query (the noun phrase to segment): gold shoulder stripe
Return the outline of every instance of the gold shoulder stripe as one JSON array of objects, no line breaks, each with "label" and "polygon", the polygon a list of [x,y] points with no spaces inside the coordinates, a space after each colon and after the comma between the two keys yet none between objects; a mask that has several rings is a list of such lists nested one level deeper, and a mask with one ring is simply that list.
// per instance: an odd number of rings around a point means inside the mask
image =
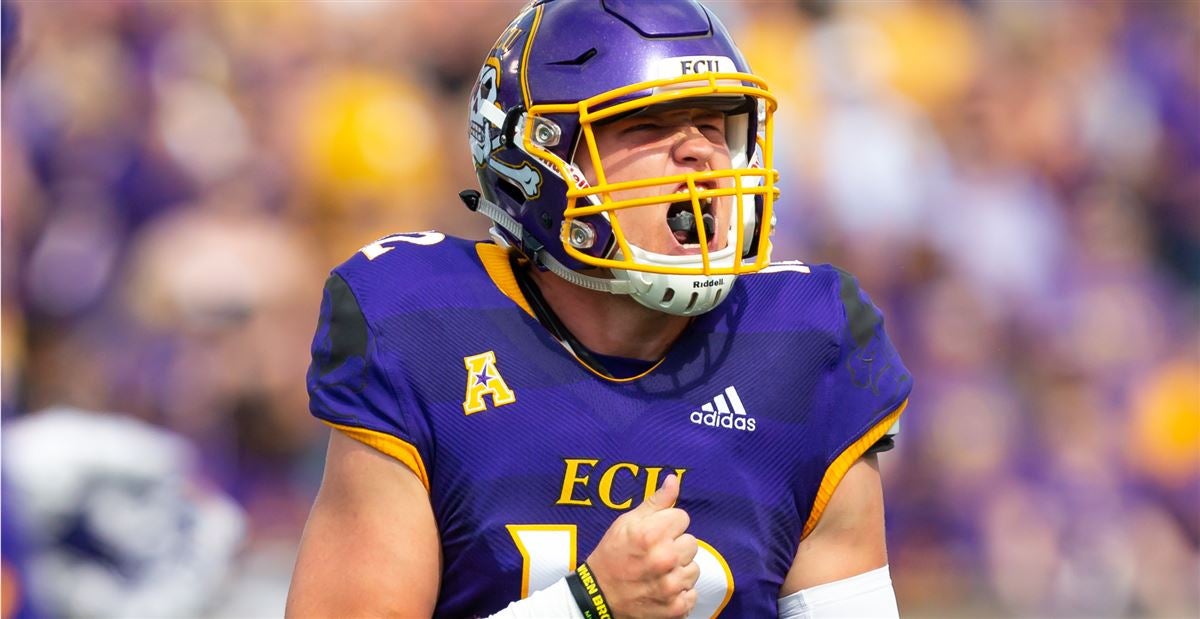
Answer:
[{"label": "gold shoulder stripe", "polygon": [[430,491],[430,483],[426,469],[419,453],[414,445],[392,435],[364,428],[342,425],[323,420],[326,424],[354,439],[383,453],[392,457],[406,466],[420,479],[426,490]]},{"label": "gold shoulder stripe", "polygon": [[[508,297],[531,317],[538,320],[521,291],[509,260],[507,249],[491,243],[481,242],[476,245],[477,252],[484,267],[493,283],[504,295]],[[615,378],[603,375],[595,370],[571,353],[574,358],[586,369],[596,376],[610,382],[619,383],[631,382],[639,379],[649,374],[665,361],[665,357],[643,372],[635,376],[624,378]]]},{"label": "gold shoulder stripe", "polygon": [[624,378],[617,378],[599,373],[573,354],[578,362],[590,372],[596,376],[610,382],[619,383],[623,383],[635,381],[651,373],[665,361],[666,357],[661,358],[650,367],[644,371],[636,375]]},{"label": "gold shoulder stripe", "polygon": [[534,313],[523,295],[517,282],[510,263],[507,249],[491,243],[478,243],[476,246],[477,252],[486,271],[493,282],[500,291],[512,300],[528,314],[534,318]]},{"label": "gold shoulder stripe", "polygon": [[843,451],[828,467],[821,482],[809,517],[804,527],[801,538],[806,538],[816,526],[824,510],[837,487],[851,466],[876,442],[883,437],[908,405],[907,399]]}]

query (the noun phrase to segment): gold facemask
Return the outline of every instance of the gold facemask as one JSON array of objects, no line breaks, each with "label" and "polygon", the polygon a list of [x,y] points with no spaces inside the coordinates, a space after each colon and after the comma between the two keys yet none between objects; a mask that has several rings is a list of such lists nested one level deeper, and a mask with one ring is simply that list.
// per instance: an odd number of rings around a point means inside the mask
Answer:
[{"label": "gold facemask", "polygon": [[[769,264],[771,228],[779,174],[773,167],[773,116],[778,104],[761,78],[750,74],[729,72],[687,75],[642,82],[605,92],[574,104],[534,104],[527,110],[522,139],[525,151],[539,157],[568,181],[567,203],[560,239],[568,256],[596,268],[617,269],[674,275],[733,275],[757,272]],[[596,143],[595,125],[647,108],[696,98],[711,100],[715,97],[749,99],[758,114],[757,150],[761,155],[761,168],[753,156],[742,155],[743,161],[735,167],[613,183],[608,183]],[[656,264],[638,260],[621,228],[616,211],[662,203],[690,201],[700,244],[699,263],[681,264],[677,261]],[[596,183],[590,187],[576,168],[544,147],[556,126],[544,117],[559,114],[577,114],[581,130],[580,146],[584,146],[595,171]],[[714,261],[707,241],[713,231],[706,231],[701,202],[732,197],[736,223],[725,248],[732,247],[732,254]],[[591,226],[578,218],[602,214],[610,224],[618,251],[607,257],[593,257],[575,246],[582,240],[571,235]],[[663,195],[614,200],[613,193],[642,188],[667,186],[673,189],[686,184],[686,189]],[[758,227],[757,252],[743,257],[751,240],[747,237]],[[648,89],[652,94],[608,106],[611,101]],[[754,196],[761,196],[763,208],[759,221],[746,220],[754,215]],[[733,187],[709,188],[698,185],[730,178]],[[742,153],[753,150],[741,144]]]}]

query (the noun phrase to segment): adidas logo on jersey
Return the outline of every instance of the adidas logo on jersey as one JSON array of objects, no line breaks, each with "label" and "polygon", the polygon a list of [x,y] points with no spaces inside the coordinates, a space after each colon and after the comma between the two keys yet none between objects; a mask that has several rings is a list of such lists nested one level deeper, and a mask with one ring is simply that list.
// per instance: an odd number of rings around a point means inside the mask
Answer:
[{"label": "adidas logo on jersey", "polygon": [[731,386],[725,389],[724,393],[718,395],[710,402],[703,404],[700,410],[690,413],[690,421],[695,424],[705,426],[725,428],[750,432],[754,432],[756,425],[756,419],[748,416],[739,397],[735,388]]}]

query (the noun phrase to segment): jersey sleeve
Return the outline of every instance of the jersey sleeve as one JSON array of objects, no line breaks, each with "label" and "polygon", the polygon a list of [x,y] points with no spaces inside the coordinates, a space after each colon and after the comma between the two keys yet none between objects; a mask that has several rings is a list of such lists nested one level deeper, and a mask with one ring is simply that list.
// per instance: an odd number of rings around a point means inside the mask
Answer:
[{"label": "jersey sleeve", "polygon": [[398,361],[373,331],[351,287],[336,271],[325,283],[318,324],[311,350],[312,355],[307,377],[310,413],[335,429],[396,459],[411,469],[429,490],[429,479],[425,464],[429,461],[426,426],[410,407],[404,407],[404,392],[398,389],[391,376],[398,371]]},{"label": "jersey sleeve", "polygon": [[827,404],[832,413],[826,436],[826,468],[811,512],[803,532],[805,536],[814,528],[835,489],[851,466],[865,454],[889,450],[899,427],[899,418],[906,406],[914,381],[884,329],[884,318],[851,274],[836,268],[837,305],[841,308],[841,327],[835,337],[839,343],[838,360],[826,378]]}]

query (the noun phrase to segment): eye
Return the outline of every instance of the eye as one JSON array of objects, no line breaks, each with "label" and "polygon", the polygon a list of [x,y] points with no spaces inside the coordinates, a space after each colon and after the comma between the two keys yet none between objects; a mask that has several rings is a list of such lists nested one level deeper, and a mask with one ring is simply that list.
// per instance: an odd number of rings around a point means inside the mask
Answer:
[{"label": "eye", "polygon": [[714,114],[707,114],[697,117],[695,121],[696,126],[703,132],[707,134],[714,134],[723,136],[725,132],[726,126],[724,115]]},{"label": "eye", "polygon": [[719,142],[723,143],[725,139],[725,126],[723,122],[721,123],[702,123],[697,125],[703,135],[708,139],[714,142]]},{"label": "eye", "polygon": [[655,131],[661,128],[658,124],[651,122],[639,122],[625,128],[622,133],[634,133],[651,131]]}]

